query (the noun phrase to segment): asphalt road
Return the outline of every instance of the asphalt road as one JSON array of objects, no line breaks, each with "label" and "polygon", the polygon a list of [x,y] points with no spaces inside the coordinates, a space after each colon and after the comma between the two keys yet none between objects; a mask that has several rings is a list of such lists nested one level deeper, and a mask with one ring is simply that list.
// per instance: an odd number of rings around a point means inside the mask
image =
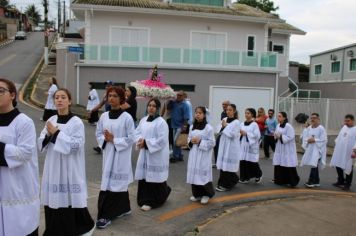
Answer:
[{"label": "asphalt road", "polygon": [[12,43],[0,49],[0,77],[9,79],[17,84],[23,84],[25,80],[29,77],[32,72],[34,68],[39,62],[44,50],[44,39],[43,32],[32,32],[27,35],[28,36],[26,40],[16,40]]}]

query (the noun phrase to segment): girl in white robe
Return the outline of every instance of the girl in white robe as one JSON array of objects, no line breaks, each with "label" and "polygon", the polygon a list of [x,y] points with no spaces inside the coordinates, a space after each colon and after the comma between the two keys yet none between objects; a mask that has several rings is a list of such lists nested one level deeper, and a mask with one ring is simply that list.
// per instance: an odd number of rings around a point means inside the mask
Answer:
[{"label": "girl in white robe", "polygon": [[308,187],[311,188],[320,186],[319,169],[319,165],[323,169],[326,164],[326,152],[327,136],[326,132],[324,128],[320,123],[320,119],[318,113],[313,113],[311,116],[311,125],[303,131],[303,137],[302,148],[305,150],[300,166],[307,165],[312,166],[308,181],[304,184]]},{"label": "girl in white robe", "polygon": [[297,172],[298,159],[297,158],[295,138],[295,133],[294,129],[288,122],[287,114],[284,112],[280,112],[277,117],[279,124],[278,124],[274,135],[276,142],[276,147],[273,159],[274,171],[274,183],[278,185],[289,185],[290,187],[294,187],[298,184],[300,179]]},{"label": "girl in white robe", "polygon": [[57,80],[53,77],[49,79],[49,89],[47,93],[47,100],[45,106],[43,117],[43,121],[47,121],[50,117],[57,114],[56,107],[54,103],[54,94],[58,89],[57,84]]},{"label": "girl in white robe", "polygon": [[232,189],[238,182],[239,178],[237,175],[237,171],[239,170],[240,154],[240,131],[241,123],[238,119],[237,112],[235,104],[231,104],[226,108],[227,117],[222,120],[222,128],[220,132],[220,140],[217,159],[217,167],[220,171],[220,176],[218,180],[218,185],[215,190],[222,192]]},{"label": "girl in white robe", "polygon": [[96,136],[99,145],[103,151],[103,160],[101,185],[98,202],[98,212],[96,226],[100,229],[106,228],[114,218],[123,216],[131,213],[128,186],[133,181],[133,177],[131,159],[132,147],[134,140],[134,123],[131,116],[120,108],[125,101],[125,91],[120,87],[112,87],[107,90],[108,98],[108,102],[111,106],[111,110],[102,114],[97,125]]},{"label": "girl in white robe", "polygon": [[137,204],[145,211],[161,206],[167,199],[172,189],[167,184],[169,168],[169,151],[168,126],[166,122],[159,114],[161,104],[158,99],[152,98],[147,105],[147,112],[148,116],[142,118],[136,130],[135,135],[136,146],[140,151],[136,167],[135,175],[135,179],[138,180],[137,200]]},{"label": "girl in white robe", "polygon": [[38,235],[38,230],[40,215],[40,210],[38,164],[36,144],[36,131],[33,121],[27,116],[16,109],[16,88],[12,81],[4,79],[0,79],[0,235],[9,236],[18,236],[29,235],[34,236]]},{"label": "girl in white robe", "polygon": [[352,184],[353,170],[353,163],[352,154],[354,146],[356,142],[356,128],[354,125],[354,116],[350,114],[345,116],[344,125],[340,131],[335,141],[336,144],[334,150],[330,164],[331,167],[336,167],[337,172],[338,176],[338,180],[333,185],[341,188],[346,191],[350,190],[351,182]]},{"label": "girl in white robe", "polygon": [[42,152],[47,151],[42,178],[41,193],[41,202],[44,206],[45,212],[45,230],[44,235],[91,235],[94,230],[94,222],[89,213],[87,206],[87,191],[85,165],[85,154],[84,150],[85,138],[85,134],[84,125],[80,118],[70,113],[69,107],[71,104],[71,93],[66,89],[60,89],[55,92],[54,97],[56,107],[58,111],[58,115],[52,116],[47,122],[38,139],[38,147]]},{"label": "girl in white robe", "polygon": [[241,134],[240,139],[241,152],[240,161],[240,183],[248,183],[251,178],[255,178],[255,183],[261,183],[262,179],[262,171],[259,165],[259,147],[260,131],[258,125],[254,120],[256,117],[256,110],[252,108],[247,108],[245,111],[245,117],[246,121],[241,125],[240,134]]},{"label": "girl in white robe", "polygon": [[90,82],[89,84],[90,88],[90,92],[89,92],[87,105],[86,109],[88,113],[88,123],[92,125],[96,125],[96,123],[99,119],[98,112],[98,110],[93,111],[94,108],[100,103],[100,99],[96,89],[94,89],[92,84]]},{"label": "girl in white robe", "polygon": [[211,125],[207,123],[206,116],[207,111],[205,107],[197,107],[195,110],[195,119],[193,124],[190,128],[188,139],[188,144],[190,149],[189,154],[187,172],[187,183],[191,184],[192,188],[192,195],[190,199],[192,201],[200,201],[201,204],[207,204],[210,198],[212,198],[215,194],[212,182],[212,167],[211,160],[215,143],[214,131]]}]

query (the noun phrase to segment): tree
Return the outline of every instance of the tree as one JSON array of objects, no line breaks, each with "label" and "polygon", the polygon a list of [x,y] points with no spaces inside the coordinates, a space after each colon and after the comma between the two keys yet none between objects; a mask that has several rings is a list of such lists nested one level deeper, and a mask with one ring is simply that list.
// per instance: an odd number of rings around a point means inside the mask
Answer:
[{"label": "tree", "polygon": [[8,7],[9,3],[9,1],[7,0],[0,0],[0,6],[3,7]]},{"label": "tree", "polygon": [[274,12],[280,8],[277,5],[275,8],[274,3],[275,2],[268,0],[239,0],[238,3],[243,4],[249,5],[249,6],[253,7],[257,8],[256,7],[265,12],[269,13]]},{"label": "tree", "polygon": [[36,25],[40,22],[41,18],[41,14],[38,11],[34,4],[30,5],[26,8],[25,13]]}]

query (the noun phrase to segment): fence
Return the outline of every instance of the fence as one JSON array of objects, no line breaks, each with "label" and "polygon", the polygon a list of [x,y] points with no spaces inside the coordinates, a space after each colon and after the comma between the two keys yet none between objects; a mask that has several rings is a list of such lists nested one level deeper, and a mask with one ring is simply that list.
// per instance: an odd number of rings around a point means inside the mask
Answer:
[{"label": "fence", "polygon": [[306,113],[310,117],[311,113],[317,113],[320,115],[321,123],[325,128],[330,135],[334,135],[338,133],[343,124],[344,116],[347,114],[351,114],[356,115],[356,100],[346,99],[330,99],[326,98],[314,99],[295,98],[292,97],[288,98],[280,98],[278,107],[280,111],[284,111],[288,114],[289,122],[295,127],[297,134],[302,130],[302,125],[297,123],[294,118],[297,114],[302,113]]}]

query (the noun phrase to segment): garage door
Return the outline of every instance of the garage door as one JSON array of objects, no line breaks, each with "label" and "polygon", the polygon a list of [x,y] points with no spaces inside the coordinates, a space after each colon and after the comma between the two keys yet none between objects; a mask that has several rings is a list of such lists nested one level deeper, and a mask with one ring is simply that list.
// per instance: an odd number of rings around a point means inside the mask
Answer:
[{"label": "garage door", "polygon": [[220,123],[220,115],[222,111],[222,101],[228,100],[236,105],[238,112],[240,121],[244,121],[244,109],[251,107],[256,109],[256,112],[259,107],[263,107],[266,111],[271,108],[274,108],[274,102],[273,104],[274,96],[274,89],[272,88],[243,87],[226,86],[210,86],[209,99],[209,108],[211,112],[211,116],[210,121],[215,129]]}]

